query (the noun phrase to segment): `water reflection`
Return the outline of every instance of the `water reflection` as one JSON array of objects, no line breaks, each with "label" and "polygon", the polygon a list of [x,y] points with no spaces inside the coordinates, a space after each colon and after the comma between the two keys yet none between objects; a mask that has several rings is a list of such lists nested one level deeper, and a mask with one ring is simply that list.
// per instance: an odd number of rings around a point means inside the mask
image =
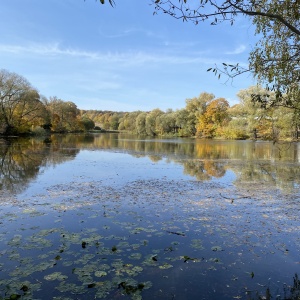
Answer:
[{"label": "water reflection", "polygon": [[254,184],[258,182],[262,182],[267,185],[290,191],[300,186],[300,144],[273,144],[269,142],[235,141],[221,141],[185,139],[140,139],[135,136],[120,134],[99,134],[97,135],[54,135],[46,139],[12,139],[0,141],[0,187],[1,191],[19,192],[44,169],[50,166],[63,163],[76,157],[80,150],[109,150],[125,152],[137,157],[149,157],[155,163],[163,159],[183,165],[183,173],[192,176],[201,181],[216,178],[222,178],[229,169],[236,174],[236,185]]},{"label": "water reflection", "polygon": [[19,193],[26,188],[29,183],[36,178],[39,173],[45,168],[50,165],[56,165],[75,158],[80,149],[76,147],[76,143],[68,143],[68,146],[57,139],[52,140],[20,138],[14,139],[4,139],[0,141],[0,190],[2,194],[7,192],[14,193]]}]

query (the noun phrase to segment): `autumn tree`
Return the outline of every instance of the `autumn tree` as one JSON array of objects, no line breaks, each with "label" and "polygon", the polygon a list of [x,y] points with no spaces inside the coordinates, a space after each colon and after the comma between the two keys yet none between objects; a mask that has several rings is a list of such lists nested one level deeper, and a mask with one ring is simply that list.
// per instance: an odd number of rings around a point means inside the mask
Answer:
[{"label": "autumn tree", "polygon": [[213,138],[214,137],[221,134],[221,130],[228,120],[228,112],[229,104],[227,100],[223,98],[218,98],[208,103],[206,110],[199,118],[197,128],[197,135],[201,137]]},{"label": "autumn tree", "polygon": [[186,99],[186,106],[185,108],[188,113],[186,122],[182,127],[184,126],[186,130],[190,133],[190,137],[196,134],[196,129],[197,123],[201,115],[205,112],[208,101],[209,103],[215,97],[212,93],[203,92],[197,97],[195,97],[190,99]]},{"label": "autumn tree", "polygon": [[50,100],[45,100],[45,104],[50,115],[51,121],[51,131],[62,132],[81,130],[82,128],[80,125],[80,115],[78,110],[76,104],[70,101],[64,101],[56,97],[50,97]]},{"label": "autumn tree", "polygon": [[0,70],[0,131],[4,134],[29,132],[31,126],[44,125],[45,108],[43,104],[40,100],[40,96],[36,89],[34,89],[28,81],[23,77],[15,73],[4,70]]}]

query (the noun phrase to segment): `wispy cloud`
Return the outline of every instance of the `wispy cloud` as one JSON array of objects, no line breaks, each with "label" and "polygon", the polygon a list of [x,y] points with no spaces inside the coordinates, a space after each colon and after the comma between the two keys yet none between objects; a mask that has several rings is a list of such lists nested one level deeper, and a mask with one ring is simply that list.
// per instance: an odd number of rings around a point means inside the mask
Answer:
[{"label": "wispy cloud", "polygon": [[105,38],[109,38],[111,39],[118,38],[127,37],[131,35],[142,35],[148,37],[159,39],[164,39],[165,37],[162,33],[158,33],[150,30],[144,30],[146,29],[132,27],[132,28],[123,29],[113,33],[108,33],[107,30],[104,31],[100,29],[99,32],[100,35]]},{"label": "wispy cloud", "polygon": [[246,49],[247,47],[245,45],[241,45],[239,46],[235,49],[232,51],[225,52],[225,54],[230,55],[235,55],[243,53]]},{"label": "wispy cloud", "polygon": [[19,46],[21,45],[12,45],[0,44],[0,53],[6,53],[14,55],[18,55],[18,57],[22,57],[30,55],[37,55],[41,57],[68,57],[81,58],[99,62],[116,63],[120,64],[123,66],[131,66],[155,63],[160,64],[164,63],[167,64],[193,64],[198,63],[211,64],[217,61],[216,59],[207,57],[200,53],[187,53],[173,52],[169,49],[166,51],[158,51],[154,53],[149,51],[136,51],[114,52],[94,52],[64,47],[57,43],[53,43],[51,44],[34,44]]},{"label": "wispy cloud", "polygon": [[78,56],[90,58],[97,59],[98,55],[97,53],[91,52],[72,49],[68,48],[64,48],[60,47],[59,43],[53,43],[51,44],[44,44],[46,45],[37,44],[21,45],[23,46],[18,45],[14,45],[0,44],[0,52],[15,54],[22,55],[28,54],[47,55],[55,56],[57,55]]},{"label": "wispy cloud", "polygon": [[[194,51],[179,50],[172,47],[155,51],[151,50],[145,51],[125,50],[127,51],[113,52],[106,51],[100,52],[94,51],[88,51],[84,49],[74,49],[69,47],[65,47],[59,43],[55,42],[46,44],[30,43],[24,45],[0,44],[0,54],[2,54],[2,58],[6,56],[15,61],[20,60],[34,63],[38,60],[43,66],[55,67],[59,69],[80,70],[98,69],[107,72],[111,75],[127,70],[133,71],[137,68],[143,68],[143,70],[151,69],[155,68],[163,70],[167,68],[173,68],[185,66],[191,69],[202,68],[206,69],[215,65],[220,65],[224,62],[230,64],[240,63],[240,65],[247,66],[246,62],[239,61],[234,58],[229,60],[221,53],[213,54],[206,50],[196,52]],[[231,52],[223,53],[226,54],[237,54],[243,52],[246,47],[242,45]],[[114,89],[120,88],[110,83],[105,83],[104,85]]]}]

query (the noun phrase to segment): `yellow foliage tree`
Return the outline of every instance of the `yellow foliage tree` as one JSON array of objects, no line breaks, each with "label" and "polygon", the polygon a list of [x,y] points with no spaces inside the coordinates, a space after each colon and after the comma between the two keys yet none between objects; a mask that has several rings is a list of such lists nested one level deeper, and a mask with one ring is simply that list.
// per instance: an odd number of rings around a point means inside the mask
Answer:
[{"label": "yellow foliage tree", "polygon": [[197,131],[197,136],[202,137],[212,138],[216,136],[220,135],[222,129],[221,127],[227,123],[228,119],[228,112],[229,104],[227,100],[223,98],[218,98],[208,103],[206,110],[198,119],[198,123],[196,127]]}]

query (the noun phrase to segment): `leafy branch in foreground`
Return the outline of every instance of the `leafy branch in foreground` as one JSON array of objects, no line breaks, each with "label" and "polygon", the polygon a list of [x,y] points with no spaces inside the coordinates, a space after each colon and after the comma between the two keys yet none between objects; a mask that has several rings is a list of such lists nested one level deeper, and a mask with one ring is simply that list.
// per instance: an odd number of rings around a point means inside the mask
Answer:
[{"label": "leafy branch in foreground", "polygon": [[[113,7],[115,4],[114,0],[108,0],[110,5]],[[105,4],[105,0],[99,0],[101,4]],[[98,0],[95,1],[97,2]]]},{"label": "leafy branch in foreground", "polygon": [[299,65],[300,59],[300,4],[298,0],[282,0],[278,1],[270,0],[226,0],[222,1],[210,0],[201,0],[196,3],[192,1],[184,0],[179,0],[177,4],[172,0],[151,0],[155,7],[155,14],[160,11],[173,17],[185,21],[191,21],[196,25],[205,21],[210,21],[210,25],[215,25],[225,22],[230,22],[231,26],[239,15],[251,18],[252,22],[256,28],[256,35],[261,37],[249,55],[249,68],[242,67],[238,64],[234,65],[224,63],[221,67],[216,66],[208,69],[220,78],[223,73],[229,78],[233,78],[247,72],[251,72],[260,84],[265,84],[267,89],[275,92],[276,96],[272,101],[267,101],[266,97],[262,98],[258,95],[254,95],[253,100],[262,104],[263,107],[276,106],[284,106],[299,110],[300,94],[299,86],[300,76],[300,69]]},{"label": "leafy branch in foreground", "polygon": [[[116,5],[115,4],[114,0],[109,0],[110,5],[112,6]],[[100,0],[101,4],[105,4],[105,0]]]},{"label": "leafy branch in foreground", "polygon": [[[300,8],[300,0],[202,0],[198,1],[186,0],[151,0],[152,5],[154,5],[154,14],[161,12],[174,18],[192,22],[196,25],[207,20],[212,25],[217,25],[224,22],[229,22],[232,26],[239,16],[243,16],[251,19],[256,29],[255,34],[260,37],[254,48],[249,54],[248,67],[242,67],[238,64],[234,65],[224,63],[221,67],[216,66],[207,70],[213,72],[220,78],[223,73],[229,78],[233,78],[247,72],[252,73],[259,83],[265,85],[267,90],[275,91],[276,97],[271,101],[267,101],[259,97],[253,97],[253,101],[261,103],[263,107],[278,106],[283,106],[291,108],[295,110],[300,110]],[[115,5],[114,0],[109,0],[110,5]],[[103,5],[106,0],[99,0]]]}]

